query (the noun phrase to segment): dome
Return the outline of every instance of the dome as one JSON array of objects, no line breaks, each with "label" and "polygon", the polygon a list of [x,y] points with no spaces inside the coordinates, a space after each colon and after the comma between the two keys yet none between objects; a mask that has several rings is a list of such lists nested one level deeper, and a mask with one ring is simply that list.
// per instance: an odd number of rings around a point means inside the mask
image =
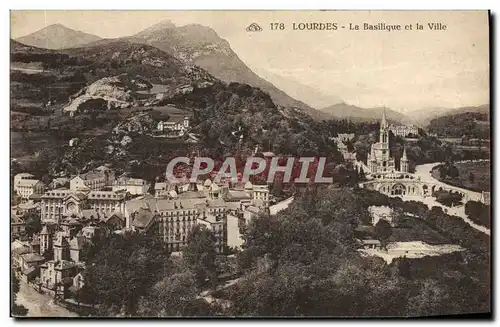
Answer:
[{"label": "dome", "polygon": [[206,187],[209,187],[212,183],[213,182],[209,179],[206,179],[203,185]]},{"label": "dome", "polygon": [[176,198],[178,195],[176,191],[175,190],[171,190],[169,193],[169,196],[173,198]]}]

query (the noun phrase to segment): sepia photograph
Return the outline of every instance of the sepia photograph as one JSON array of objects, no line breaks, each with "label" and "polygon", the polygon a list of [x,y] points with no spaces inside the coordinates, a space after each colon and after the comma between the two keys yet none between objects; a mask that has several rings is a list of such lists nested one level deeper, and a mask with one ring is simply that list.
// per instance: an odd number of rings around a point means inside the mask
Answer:
[{"label": "sepia photograph", "polygon": [[493,18],[488,10],[405,11],[269,10],[10,10],[10,110],[10,316],[15,319],[38,318],[408,318],[492,318],[491,204],[490,26]]}]

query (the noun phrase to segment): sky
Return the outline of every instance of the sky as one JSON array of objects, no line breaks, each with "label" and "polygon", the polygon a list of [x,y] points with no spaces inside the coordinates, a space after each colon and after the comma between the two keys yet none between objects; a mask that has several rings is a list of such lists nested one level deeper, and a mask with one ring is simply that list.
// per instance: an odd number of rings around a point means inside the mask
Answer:
[{"label": "sky", "polygon": [[[132,35],[162,20],[171,20],[175,25],[198,24],[209,26],[230,43],[231,47],[248,67],[286,92],[315,107],[327,106],[328,102],[340,98],[347,103],[367,108],[385,106],[404,112],[408,112],[428,107],[444,107],[449,108],[479,105],[489,103],[489,40],[488,13],[484,11],[245,11],[11,11],[11,37],[15,38],[26,35],[49,25],[58,23],[73,29],[108,38]],[[337,23],[338,30],[293,30],[293,24],[314,23]],[[363,30],[364,23],[375,25],[380,23],[401,25],[402,31],[377,31]],[[263,30],[259,32],[247,32],[245,27],[254,22],[260,25]],[[427,23],[440,23],[446,25],[446,30],[430,30]],[[285,30],[270,30],[270,23],[284,23]],[[361,30],[349,30],[349,24],[358,24]],[[424,30],[415,30],[418,23],[424,26]],[[411,25],[413,30],[404,30],[405,25]]]}]

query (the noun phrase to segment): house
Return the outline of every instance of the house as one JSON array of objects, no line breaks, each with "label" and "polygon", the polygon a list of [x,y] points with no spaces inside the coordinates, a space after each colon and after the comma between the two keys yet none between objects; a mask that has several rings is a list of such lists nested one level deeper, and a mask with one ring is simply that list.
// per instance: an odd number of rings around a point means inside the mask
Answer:
[{"label": "house", "polygon": [[15,244],[15,242],[13,242],[11,253],[12,263],[12,268],[19,270],[21,269],[22,265],[21,256],[28,253],[31,253],[30,247],[24,244]]},{"label": "house", "polygon": [[68,178],[63,177],[61,178],[54,178],[49,185],[49,189],[55,189],[63,187],[69,187],[69,185],[70,179]]},{"label": "house", "polygon": [[182,119],[171,119],[167,121],[162,121],[158,122],[157,129],[159,131],[174,136],[182,136],[189,130],[190,126],[190,119],[187,115]]},{"label": "house", "polygon": [[20,255],[20,265],[20,277],[22,281],[27,282],[32,280],[36,277],[40,267],[45,260],[45,258],[35,253],[28,253]]},{"label": "house", "polygon": [[123,214],[119,212],[115,212],[102,218],[100,222],[99,221],[99,226],[103,227],[112,232],[117,231],[115,230],[120,230],[126,227],[126,222],[125,218]]},{"label": "house", "polygon": [[77,138],[73,138],[69,140],[69,147],[73,147],[77,145],[79,141],[79,139]]},{"label": "house", "polygon": [[139,208],[138,210],[134,212],[131,216],[131,224],[132,230],[138,231],[142,233],[154,233],[155,231],[153,227],[155,222],[155,214],[150,211],[152,210],[143,208]]},{"label": "house", "polygon": [[81,190],[90,190],[97,191],[102,189],[107,186],[111,186],[115,180],[115,176],[114,171],[110,169],[105,166],[101,166],[97,168],[84,174],[77,175],[70,180],[70,190],[76,191]]},{"label": "house", "polygon": [[212,231],[213,235],[214,235],[216,240],[215,244],[215,248],[218,253],[222,253],[224,250],[224,248],[227,244],[227,236],[226,238],[227,230],[227,223],[226,216],[222,214],[218,215],[209,214],[204,217],[197,219],[197,223]]},{"label": "house", "polygon": [[121,176],[113,183],[112,187],[112,191],[116,192],[119,191],[125,191],[133,195],[140,195],[145,194],[149,191],[150,183],[145,180],[136,178],[132,178]]},{"label": "house", "polygon": [[14,181],[13,190],[16,191],[17,191],[17,185],[21,180],[26,179],[34,179],[35,176],[29,173],[19,173],[14,176]]},{"label": "house", "polygon": [[243,215],[244,219],[247,225],[251,220],[253,218],[258,216],[261,211],[258,207],[254,206],[249,206],[244,210]]},{"label": "house", "polygon": [[36,194],[43,194],[46,188],[44,184],[40,180],[30,179],[21,179],[15,184],[15,188],[18,195],[21,196],[22,200],[27,201],[29,200],[31,195]]},{"label": "house", "polygon": [[65,294],[68,289],[73,285],[73,279],[79,272],[79,265],[74,262],[69,261],[65,260],[53,260],[46,262],[40,266],[40,280],[41,286],[45,287],[46,289],[53,290],[58,294]]},{"label": "house", "polygon": [[380,249],[381,247],[381,243],[379,240],[369,239],[365,239],[367,240],[362,240],[361,242],[364,249]]},{"label": "house", "polygon": [[18,216],[16,212],[11,212],[11,235],[12,239],[18,238],[22,234],[24,234],[25,228],[25,223],[24,219],[19,216]]}]

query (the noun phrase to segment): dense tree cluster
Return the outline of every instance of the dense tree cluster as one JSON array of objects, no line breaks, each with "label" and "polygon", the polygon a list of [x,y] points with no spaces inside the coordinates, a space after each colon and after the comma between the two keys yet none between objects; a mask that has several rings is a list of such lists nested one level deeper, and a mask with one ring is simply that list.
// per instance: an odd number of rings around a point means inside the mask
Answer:
[{"label": "dense tree cluster", "polygon": [[477,201],[468,201],[465,206],[465,212],[471,220],[480,225],[490,228],[491,212],[491,208],[490,206]]},{"label": "dense tree cluster", "polygon": [[489,122],[489,117],[486,113],[472,112],[467,112],[453,115],[448,115],[433,119],[430,123],[428,127],[429,132],[437,134],[441,136],[452,137],[459,138],[463,136],[474,138],[488,139],[490,135],[489,124],[481,124],[481,122]]}]

